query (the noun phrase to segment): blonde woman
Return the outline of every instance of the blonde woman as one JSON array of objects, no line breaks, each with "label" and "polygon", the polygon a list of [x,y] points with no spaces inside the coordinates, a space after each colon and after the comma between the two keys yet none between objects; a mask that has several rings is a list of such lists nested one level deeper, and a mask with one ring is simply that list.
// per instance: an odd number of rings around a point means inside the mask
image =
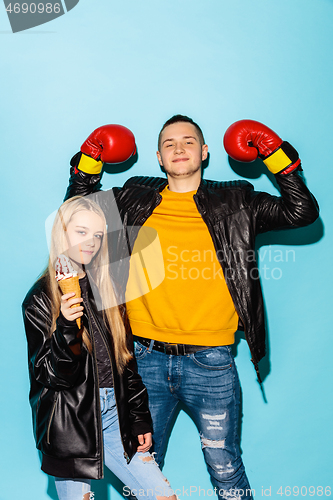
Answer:
[{"label": "blonde woman", "polygon": [[[91,479],[103,478],[103,462],[126,485],[124,496],[132,495],[157,500],[176,499],[165,478],[148,451],[151,445],[151,419],[147,403],[147,392],[138,373],[133,355],[133,343],[126,319],[124,308],[118,307],[109,271],[109,260],[105,219],[103,213],[96,203],[84,197],[75,197],[63,204],[58,211],[52,230],[49,264],[45,272],[28,293],[23,303],[24,320],[28,344],[29,370],[31,386],[30,395],[36,444],[42,455],[42,470],[55,478],[59,500],[87,500],[92,497],[90,486]],[[55,278],[55,263],[59,254],[66,254],[79,276],[82,298],[73,298],[74,292],[63,295]],[[81,329],[75,322],[81,317]]]}]

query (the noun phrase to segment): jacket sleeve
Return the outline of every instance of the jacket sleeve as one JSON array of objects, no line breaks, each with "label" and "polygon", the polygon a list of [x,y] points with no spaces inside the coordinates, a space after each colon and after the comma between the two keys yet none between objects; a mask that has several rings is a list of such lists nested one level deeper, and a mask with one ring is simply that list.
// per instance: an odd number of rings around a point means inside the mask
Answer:
[{"label": "jacket sleeve", "polygon": [[264,192],[257,192],[250,190],[247,193],[250,206],[254,214],[256,221],[256,232],[260,233],[272,230],[286,228],[294,228],[306,226],[314,222],[317,218],[319,214],[319,209],[317,201],[305,185],[301,172],[295,171],[287,175],[277,174],[275,177],[280,189],[281,196],[273,196]]},{"label": "jacket sleeve", "polygon": [[50,305],[49,299],[43,291],[40,295],[33,295],[28,302],[23,302],[23,315],[28,347],[29,370],[32,377],[38,382],[47,387],[58,391],[72,387],[75,383],[80,372],[83,361],[83,354],[77,356],[73,354],[69,346],[82,341],[76,337],[78,330],[75,322],[69,322],[60,315],[57,322],[55,331],[50,335],[51,320]]},{"label": "jacket sleeve", "polygon": [[100,191],[102,186],[100,181],[102,176],[99,174],[95,175],[86,173],[79,170],[75,167],[71,167],[70,172],[69,184],[66,193],[64,200],[65,201],[68,199],[78,195],[84,196]]},{"label": "jacket sleeve", "polygon": [[122,204],[121,200],[122,188],[115,187],[106,191],[102,191],[101,176],[100,174],[96,175],[89,174],[72,167],[70,171],[70,176],[69,183],[64,200],[65,201],[75,196],[89,196],[89,198],[98,204],[105,214],[109,232],[118,230],[122,227],[118,205],[118,203]]}]

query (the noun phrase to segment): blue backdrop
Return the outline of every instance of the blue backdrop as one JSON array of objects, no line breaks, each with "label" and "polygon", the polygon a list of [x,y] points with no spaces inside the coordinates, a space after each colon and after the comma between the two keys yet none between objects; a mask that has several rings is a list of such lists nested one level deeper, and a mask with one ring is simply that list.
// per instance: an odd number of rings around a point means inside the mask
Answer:
[{"label": "blue backdrop", "polygon": [[[309,228],[266,235],[259,241],[262,278],[269,329],[269,353],[261,368],[266,375],[264,386],[267,402],[260,391],[245,340],[239,339],[236,359],[243,391],[242,450],[249,478],[257,497],[285,498],[291,488],[291,496],[318,496],[327,496],[332,485],[332,330],[330,313],[332,305],[332,192],[332,90],[333,0],[212,0],[200,1],[122,0],[80,0],[76,7],[61,17],[39,27],[13,34],[4,7],[0,7],[1,83],[1,247],[2,279],[1,302],[1,472],[0,499],[47,500],[56,496],[46,475],[39,470],[40,465],[32,434],[25,336],[20,311],[21,300],[47,262],[47,249],[44,226],[46,218],[61,204],[67,184],[69,160],[94,128],[107,123],[121,123],[135,133],[138,149],[138,162],[127,172],[103,175],[104,188],[122,184],[130,175],[161,175],[155,154],[158,131],[165,120],[175,113],[188,114],[201,125],[210,148],[210,162],[204,177],[219,180],[247,178],[260,190],[277,193],[270,177],[258,163],[242,168],[229,160],[222,146],[223,133],[232,122],[244,118],[262,121],[299,150],[308,185],[319,200],[322,218]],[[180,412],[169,443],[164,471],[175,488],[184,488],[179,498],[200,498],[213,494],[202,457],[197,431],[186,413]],[[97,500],[119,499],[119,484],[107,473],[106,479],[93,485]]]}]

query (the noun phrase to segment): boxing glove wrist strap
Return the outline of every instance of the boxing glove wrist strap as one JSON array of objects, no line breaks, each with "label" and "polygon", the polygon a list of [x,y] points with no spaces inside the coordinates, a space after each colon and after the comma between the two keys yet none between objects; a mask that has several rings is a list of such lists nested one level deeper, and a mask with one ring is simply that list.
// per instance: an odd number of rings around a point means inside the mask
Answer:
[{"label": "boxing glove wrist strap", "polygon": [[77,168],[79,170],[86,173],[95,175],[100,173],[102,169],[103,165],[103,161],[98,161],[82,153]]},{"label": "boxing glove wrist strap", "polygon": [[299,165],[300,163],[299,157],[297,152],[288,142],[284,141],[279,148],[270,155],[263,160],[268,169],[274,174],[280,173],[286,169],[288,169],[288,173]]}]

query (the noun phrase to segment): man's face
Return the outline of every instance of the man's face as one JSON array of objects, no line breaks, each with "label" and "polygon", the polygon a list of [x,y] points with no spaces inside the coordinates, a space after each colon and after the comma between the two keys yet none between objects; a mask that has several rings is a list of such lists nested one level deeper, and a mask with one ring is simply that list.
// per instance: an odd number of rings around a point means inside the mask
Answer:
[{"label": "man's face", "polygon": [[195,126],[190,123],[184,122],[178,122],[168,126],[163,130],[161,138],[161,144],[160,151],[156,152],[160,164],[164,169],[168,176],[179,179],[189,177],[193,175],[201,175],[201,162],[207,158],[208,150],[208,145],[200,145],[200,139],[197,133]]}]

